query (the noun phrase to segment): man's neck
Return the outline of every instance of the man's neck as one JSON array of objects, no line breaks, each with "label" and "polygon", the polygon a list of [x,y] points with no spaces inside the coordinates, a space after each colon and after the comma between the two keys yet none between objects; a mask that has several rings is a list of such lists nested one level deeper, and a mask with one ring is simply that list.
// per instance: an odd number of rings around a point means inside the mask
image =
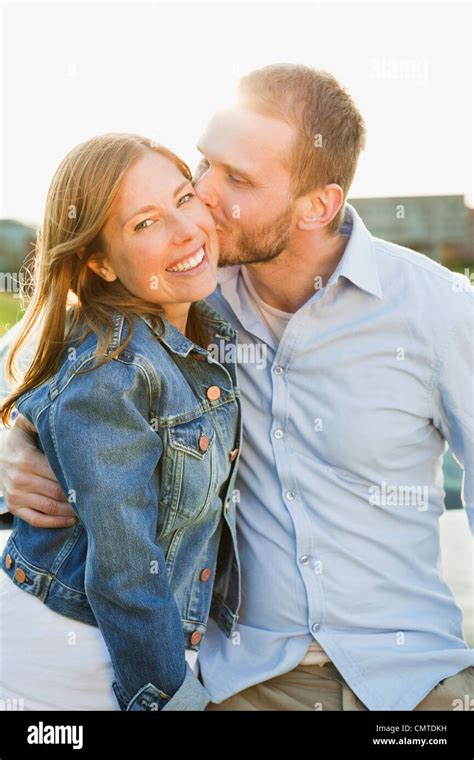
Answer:
[{"label": "man's neck", "polygon": [[315,238],[309,241],[307,237],[294,241],[277,257],[270,261],[244,265],[257,292],[264,302],[273,307],[293,314],[313,295],[315,291],[324,287],[342,257],[349,238],[338,233],[334,235]]}]

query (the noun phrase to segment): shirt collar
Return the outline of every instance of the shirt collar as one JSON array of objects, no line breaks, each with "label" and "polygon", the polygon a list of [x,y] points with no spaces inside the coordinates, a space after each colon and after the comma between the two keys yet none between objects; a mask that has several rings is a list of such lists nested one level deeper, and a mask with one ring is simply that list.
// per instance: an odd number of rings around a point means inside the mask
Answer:
[{"label": "shirt collar", "polygon": [[[378,271],[376,255],[373,238],[360,217],[354,207],[346,203],[344,217],[340,230],[341,234],[350,236],[343,255],[335,270],[329,279],[327,285],[331,285],[337,281],[340,276],[347,278],[355,285],[366,292],[382,298],[382,290]],[[241,264],[218,269],[218,281],[223,295],[232,307],[239,312],[241,307],[237,292],[237,287]]]},{"label": "shirt collar", "polygon": [[344,276],[361,289],[382,299],[382,289],[378,270],[376,253],[373,238],[353,206],[346,203],[343,222],[340,228],[340,233],[344,235],[350,235],[345,251],[336,269],[329,279],[328,284],[335,283],[340,276]]}]

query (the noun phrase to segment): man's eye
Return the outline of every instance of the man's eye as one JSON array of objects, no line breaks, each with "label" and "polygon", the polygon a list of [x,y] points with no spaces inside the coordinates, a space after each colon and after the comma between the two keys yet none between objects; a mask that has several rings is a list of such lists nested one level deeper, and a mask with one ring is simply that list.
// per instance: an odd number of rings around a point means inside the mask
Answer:
[{"label": "man's eye", "polygon": [[145,229],[148,225],[147,222],[153,223],[153,220],[151,219],[146,219],[136,225],[134,229],[137,231],[141,229]]},{"label": "man's eye", "polygon": [[242,180],[238,178],[233,175],[229,174],[229,179],[234,183],[243,185],[248,184],[245,180]]},{"label": "man's eye", "polygon": [[199,162],[194,173],[193,177],[193,181],[197,181],[197,180],[209,167],[210,166],[208,160],[203,158]]},{"label": "man's eye", "polygon": [[[181,201],[183,201],[183,199],[188,198],[190,199],[196,196],[195,195],[194,193],[187,193],[179,199],[178,205],[181,205]],[[186,201],[189,202],[189,201],[190,200]]]}]

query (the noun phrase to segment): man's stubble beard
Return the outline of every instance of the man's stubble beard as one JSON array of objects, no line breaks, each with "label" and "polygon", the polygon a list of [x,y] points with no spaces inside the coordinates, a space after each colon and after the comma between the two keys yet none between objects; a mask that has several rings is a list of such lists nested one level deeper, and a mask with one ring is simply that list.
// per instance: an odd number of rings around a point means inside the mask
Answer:
[{"label": "man's stubble beard", "polygon": [[224,267],[239,264],[246,264],[266,262],[278,257],[288,245],[292,236],[292,220],[294,204],[290,204],[278,217],[260,226],[254,226],[249,229],[241,229],[239,233],[228,247],[222,244],[219,256],[218,267]]}]

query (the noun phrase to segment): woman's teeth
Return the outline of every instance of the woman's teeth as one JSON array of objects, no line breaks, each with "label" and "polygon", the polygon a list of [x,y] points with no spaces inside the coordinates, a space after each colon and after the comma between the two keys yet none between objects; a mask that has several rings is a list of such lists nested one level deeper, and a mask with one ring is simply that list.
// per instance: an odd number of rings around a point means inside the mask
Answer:
[{"label": "woman's teeth", "polygon": [[176,265],[175,267],[169,268],[165,271],[177,272],[189,270],[194,268],[200,264],[204,258],[205,253],[202,247],[193,257],[184,260]]}]

